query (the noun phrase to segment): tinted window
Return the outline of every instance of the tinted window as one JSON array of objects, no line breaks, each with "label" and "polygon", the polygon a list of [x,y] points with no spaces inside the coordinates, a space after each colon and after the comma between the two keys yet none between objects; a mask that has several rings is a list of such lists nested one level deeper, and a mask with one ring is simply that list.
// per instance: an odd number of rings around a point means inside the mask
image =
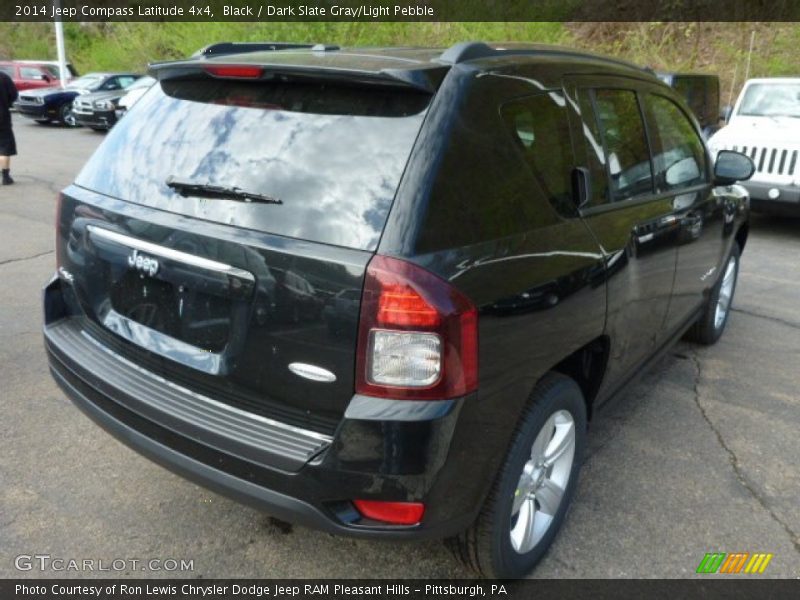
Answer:
[{"label": "tinted window", "polygon": [[590,206],[610,202],[610,192],[608,184],[609,179],[603,142],[593,107],[593,92],[589,90],[580,90],[578,103],[580,124],[583,139],[586,164],[582,165],[588,168],[590,173],[591,197],[586,205]]},{"label": "tinted window", "polygon": [[560,210],[565,213],[572,212],[570,189],[570,173],[573,166],[573,157],[570,139],[569,125],[563,95],[559,93],[553,92],[513,101],[504,105],[501,111],[503,119],[512,135],[515,144],[522,153],[541,192]]},{"label": "tinted window", "polygon": [[706,167],[704,146],[686,114],[672,101],[662,96],[648,95],[644,98],[655,124],[652,129],[654,149],[653,161],[655,172],[656,191],[663,191],[685,187],[701,183],[706,180]]},{"label": "tinted window", "polygon": [[[363,249],[376,248],[398,185],[421,124],[429,96],[404,90],[311,83],[260,83],[205,79],[164,82],[157,85],[137,102],[131,114],[117,124],[78,177],[77,184],[108,195],[199,218],[292,237]],[[169,177],[198,183],[234,187],[279,198],[283,204],[261,204],[182,196],[165,185]]]},{"label": "tinted window", "polygon": [[595,90],[597,116],[604,139],[611,184],[612,201],[621,201],[640,194],[652,192],[652,174],[649,151],[644,127],[635,92],[626,90]]}]

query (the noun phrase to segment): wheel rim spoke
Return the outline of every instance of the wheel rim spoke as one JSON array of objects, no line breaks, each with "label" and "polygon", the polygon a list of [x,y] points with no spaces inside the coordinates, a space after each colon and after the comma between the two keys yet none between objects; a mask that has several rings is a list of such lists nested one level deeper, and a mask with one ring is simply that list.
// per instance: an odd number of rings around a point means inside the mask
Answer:
[{"label": "wheel rim spoke", "polygon": [[513,547],[520,553],[528,552],[535,545],[534,530],[534,526],[536,514],[535,502],[532,498],[527,497],[521,506],[515,527],[511,530],[511,539]]},{"label": "wheel rim spoke", "polygon": [[574,421],[563,424],[556,425],[556,432],[547,447],[544,454],[544,464],[548,466],[552,465],[567,451],[571,449],[574,443]]},{"label": "wheel rim spoke", "polygon": [[546,449],[551,441],[555,427],[555,415],[552,415],[547,421],[538,434],[533,444],[531,454],[531,458],[535,463],[539,463],[543,462]]},{"label": "wheel rim spoke", "polygon": [[536,492],[536,499],[539,504],[540,510],[546,514],[554,516],[560,505],[565,491],[551,479],[546,479],[541,486]]},{"label": "wheel rim spoke", "polygon": [[719,290],[717,304],[715,308],[714,319],[714,324],[716,328],[721,327],[725,320],[731,303],[736,276],[736,260],[733,256],[729,259]]}]

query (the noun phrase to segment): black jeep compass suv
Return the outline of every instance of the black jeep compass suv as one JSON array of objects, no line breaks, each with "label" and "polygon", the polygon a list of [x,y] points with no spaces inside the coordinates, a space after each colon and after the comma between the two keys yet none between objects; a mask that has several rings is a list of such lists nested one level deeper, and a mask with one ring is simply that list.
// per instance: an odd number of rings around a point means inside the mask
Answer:
[{"label": "black jeep compass suv", "polygon": [[60,194],[57,221],[57,273],[44,292],[45,339],[52,375],[78,407],[119,439],[159,463],[199,483],[262,508],[276,517],[339,534],[388,538],[455,537],[457,554],[486,576],[516,577],[530,571],[557,535],[575,489],[589,419],[638,372],[685,332],[702,343],[714,343],[725,327],[748,229],[748,198],[734,182],[750,176],[753,164],[743,155],[721,151],[713,165],[696,123],[680,97],[651,73],[617,60],[551,47],[460,44],[449,49],[352,49],[228,43],[209,47],[192,59],[151,65],[156,84],[109,135],[72,184]]}]

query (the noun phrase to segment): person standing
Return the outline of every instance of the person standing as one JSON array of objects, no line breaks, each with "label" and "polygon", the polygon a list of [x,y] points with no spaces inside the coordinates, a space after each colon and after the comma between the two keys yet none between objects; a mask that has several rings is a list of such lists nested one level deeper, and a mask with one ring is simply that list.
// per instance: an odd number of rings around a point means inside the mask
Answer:
[{"label": "person standing", "polygon": [[2,172],[2,185],[9,185],[15,183],[10,175],[10,157],[16,155],[16,144],[13,132],[10,111],[11,106],[18,96],[17,90],[11,78],[4,72],[0,70],[0,169]]}]

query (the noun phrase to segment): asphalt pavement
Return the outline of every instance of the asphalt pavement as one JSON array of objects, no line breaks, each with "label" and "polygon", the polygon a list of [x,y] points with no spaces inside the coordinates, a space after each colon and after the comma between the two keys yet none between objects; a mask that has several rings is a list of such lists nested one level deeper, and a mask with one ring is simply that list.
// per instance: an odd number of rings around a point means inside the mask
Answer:
[{"label": "asphalt pavement", "polygon": [[[142,458],[94,425],[65,398],[49,376],[41,339],[40,288],[54,271],[54,214],[57,191],[69,183],[104,136],[88,130],[39,125],[14,116],[20,156],[12,161],[13,187],[0,187],[0,406],[3,424],[0,439],[0,577],[110,576],[258,577],[469,577],[441,542],[395,543],[345,539],[283,523],[196,486]],[[800,255],[800,221],[755,217],[743,259],[738,287],[727,331],[717,346],[701,347],[682,342],[592,423],[589,448],[575,500],[563,531],[532,577],[691,577],[706,552],[767,552],[775,555],[762,577],[797,577],[800,573]],[[17,556],[38,555],[64,559],[94,560],[95,569],[119,559],[127,561],[122,571],[19,571]],[[191,572],[142,571],[139,562],[153,559],[194,561]]]}]

